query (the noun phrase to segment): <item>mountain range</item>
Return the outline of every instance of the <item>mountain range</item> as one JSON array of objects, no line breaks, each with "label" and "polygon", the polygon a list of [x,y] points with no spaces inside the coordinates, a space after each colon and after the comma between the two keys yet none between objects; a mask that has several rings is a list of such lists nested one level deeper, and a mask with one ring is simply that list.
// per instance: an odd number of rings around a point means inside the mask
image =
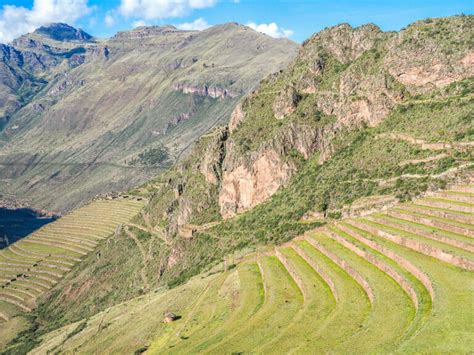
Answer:
[{"label": "mountain range", "polygon": [[240,98],[254,89],[263,77],[281,69],[296,55],[299,45],[287,40],[277,40],[256,32],[245,26],[230,23],[202,31],[181,31],[172,26],[154,27],[140,27],[131,31],[121,32],[109,39],[97,39],[82,31],[64,24],[52,24],[16,39],[9,45],[1,45],[0,90],[0,121],[4,127],[1,133],[0,177],[3,181],[0,192],[4,199],[20,201],[31,207],[57,212],[64,212],[82,204],[98,194],[110,191],[123,191],[156,175],[187,154],[194,141],[212,127],[226,123],[233,108]]},{"label": "mountain range", "polygon": [[[66,25],[53,25],[14,41],[8,52],[29,56],[25,43],[41,43],[37,55],[46,57],[45,46],[56,53],[47,63],[55,63],[33,75],[33,69],[24,70],[24,91],[4,81],[10,102],[18,101],[4,116],[1,156],[2,195],[29,199],[33,206],[72,212],[2,251],[0,264],[18,263],[0,294],[0,316],[12,329],[0,334],[6,353],[89,352],[151,353],[222,352],[342,352],[465,352],[473,342],[466,325],[473,319],[472,309],[464,306],[472,293],[467,284],[474,268],[472,211],[474,192],[474,52],[471,41],[474,15],[420,20],[397,32],[385,32],[372,23],[355,28],[345,23],[317,32],[299,46],[287,40],[275,40],[236,24],[219,25],[200,32],[179,31],[172,27],[141,27],[101,41]],[[52,283],[28,297],[46,276]],[[14,273],[31,265],[23,278]]]}]

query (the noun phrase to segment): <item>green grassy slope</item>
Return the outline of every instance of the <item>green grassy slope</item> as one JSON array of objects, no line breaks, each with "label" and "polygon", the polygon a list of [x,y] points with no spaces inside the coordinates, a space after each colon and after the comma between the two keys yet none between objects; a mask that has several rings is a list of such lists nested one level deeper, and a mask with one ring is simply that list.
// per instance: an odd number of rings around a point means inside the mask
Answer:
[{"label": "green grassy slope", "polygon": [[[43,313],[46,321],[61,319],[64,323],[72,322],[160,286],[175,286],[219,263],[230,253],[251,249],[266,244],[281,244],[320,225],[349,213],[354,204],[366,204],[372,199],[406,201],[426,191],[441,188],[472,171],[473,158],[471,113],[473,109],[472,78],[467,78],[437,89],[432,88],[422,93],[411,93],[386,72],[383,65],[386,41],[393,39],[393,34],[378,33],[379,39],[374,49],[360,54],[356,59],[337,58],[335,54],[342,44],[335,39],[320,39],[324,32],[307,43],[295,62],[281,74],[266,79],[258,90],[243,101],[246,118],[231,132],[226,128],[218,128],[199,138],[192,153],[167,172],[132,190],[130,194],[150,198],[141,214],[134,219],[129,231],[139,239],[139,244],[124,231],[115,243],[99,248],[103,258],[98,261],[91,257],[81,264],[81,272],[69,275],[48,296]],[[251,164],[253,157],[269,147],[276,149],[283,160],[295,165],[295,172],[291,179],[266,201],[232,219],[222,219],[219,198],[225,169],[232,169],[234,158]],[[372,81],[390,84],[388,94],[404,93],[378,125],[362,124],[342,125],[339,118],[322,113],[319,108],[321,96],[328,90],[335,95],[339,93],[339,86],[348,81],[347,77],[355,78],[365,85],[375,85]],[[279,121],[272,115],[272,104],[280,89],[290,82],[296,86],[304,84],[309,75],[323,92],[305,94],[293,113]],[[297,140],[323,143],[305,158],[298,150]],[[322,52],[326,64],[324,72],[315,78],[310,75],[312,66]],[[457,30],[472,19],[456,17],[447,20],[453,27],[450,37],[458,38]],[[435,25],[422,22],[412,25],[423,39],[425,35],[421,28]],[[319,135],[307,137],[305,133],[314,129],[323,129]],[[66,298],[63,291],[69,286],[74,290],[74,296]],[[363,89],[365,95],[374,95],[373,89]],[[331,99],[331,106],[339,108],[339,101]],[[376,77],[365,76],[363,68],[372,68],[367,72]],[[363,29],[344,30],[346,35]],[[80,287],[85,281],[90,286],[85,290]],[[464,43],[456,51],[465,52]],[[341,97],[350,101],[357,98]],[[328,47],[321,49],[318,44]]]},{"label": "green grassy slope", "polygon": [[[45,293],[52,288],[86,256],[91,253],[97,259],[101,257],[100,253],[94,253],[96,247],[114,233],[118,226],[129,221],[142,207],[144,203],[131,199],[118,199],[111,201],[95,201],[52,223],[36,231],[27,237],[15,243],[0,251],[0,319],[2,331],[0,338],[0,345],[5,345],[20,330],[25,326],[25,314],[35,309]],[[8,328],[9,332],[2,330]]]},{"label": "green grassy slope", "polygon": [[[174,270],[170,270],[170,277],[193,274],[199,267],[219,258],[233,250],[261,243],[277,243],[286,241],[312,227],[311,220],[303,223],[302,218],[310,211],[325,213],[329,217],[338,217],[344,206],[349,206],[355,201],[366,196],[391,195],[402,201],[409,199],[429,188],[445,186],[446,182],[454,177],[458,168],[460,172],[472,170],[473,156],[472,148],[454,145],[467,140],[436,140],[436,142],[454,142],[452,148],[444,148],[436,150],[422,150],[419,144],[410,143],[398,138],[387,138],[386,134],[393,132],[404,132],[405,123],[399,110],[395,110],[380,126],[373,128],[364,128],[343,134],[334,142],[337,148],[332,158],[321,165],[317,155],[303,162],[299,171],[285,188],[280,190],[269,200],[236,218],[225,221],[206,231],[201,232],[191,245],[181,264]],[[451,99],[442,105],[427,103],[414,103],[403,110],[403,117],[410,117],[410,123],[413,130],[418,129],[420,133],[415,137],[428,141],[435,139],[431,130],[423,130],[426,117],[437,123],[440,129],[454,131],[447,127],[457,126],[460,132],[468,131],[473,124],[466,119],[473,108],[473,99],[469,97]],[[216,244],[222,253],[209,255],[206,250],[215,248]],[[424,162],[426,158],[436,156],[442,153],[446,155],[440,159]]]},{"label": "green grassy slope", "polygon": [[[461,259],[474,260],[474,253],[467,254],[453,249],[446,243],[436,243],[421,235],[391,235],[377,213],[363,217],[347,219],[307,233],[280,247],[263,249],[239,259],[235,268],[225,270],[222,264],[206,274],[202,274],[171,290],[152,293],[113,307],[93,316],[44,335],[32,353],[44,353],[48,351],[73,352],[110,352],[187,353],[192,352],[215,353],[255,352],[260,353],[354,352],[374,353],[379,352],[404,353],[444,352],[466,353],[472,348],[474,341],[470,329],[474,314],[469,300],[474,292],[472,278],[474,263],[455,264]],[[446,206],[451,208],[449,222],[466,224],[473,231],[474,186],[453,187],[450,199],[446,199]],[[429,198],[422,198],[383,212],[384,216],[399,208],[428,205],[431,211],[443,211]],[[419,224],[438,235],[445,233],[438,227],[434,216]],[[162,321],[165,311],[171,311],[182,317],[169,324]],[[471,208],[470,212],[460,211],[458,200]],[[472,247],[472,231],[462,234]],[[449,254],[450,258],[439,252],[434,253],[430,246]],[[465,217],[470,217],[470,223],[465,223]],[[135,326],[127,328],[131,321]]]},{"label": "green grassy slope", "polygon": [[[99,261],[92,254],[48,292],[34,314],[30,330],[17,343],[29,346],[46,332],[81,321],[49,338],[58,349],[63,345],[93,351],[94,347],[134,351],[150,345],[154,351],[217,351],[230,348],[237,352],[251,349],[270,353],[274,346],[304,352],[311,348],[370,351],[377,347],[387,352],[420,347],[410,341],[426,327],[426,320],[434,317],[437,287],[455,288],[463,301],[468,291],[455,284],[443,284],[442,272],[431,274],[429,264],[420,264],[411,252],[420,253],[443,269],[448,264],[454,268],[453,280],[466,281],[464,269],[472,266],[472,189],[441,193],[392,209],[387,213],[330,225],[334,221],[415,198],[428,191],[436,191],[464,180],[472,182],[473,154],[472,120],[473,100],[469,68],[456,66],[468,51],[463,30],[473,17],[458,16],[444,20],[421,21],[398,33],[384,33],[370,25],[354,29],[344,24],[321,32],[306,42],[297,59],[286,71],[266,78],[259,89],[242,101],[243,119],[238,125],[214,130],[201,137],[191,154],[165,173],[130,191],[131,195],[150,199],[148,204],[110,243],[98,245]],[[173,301],[144,319],[157,337],[154,343],[150,331],[135,340],[126,337],[114,343],[122,320],[102,328],[98,317],[106,318],[107,310],[118,310],[113,306],[145,294],[151,298],[185,294],[192,283],[202,291],[176,305],[175,311],[183,316],[181,323],[161,324],[162,312],[173,309]],[[285,183],[272,180],[266,187],[281,186],[270,198],[230,219],[225,217],[220,197],[224,188],[237,190],[258,185],[282,166],[260,167],[248,171],[261,179],[246,176],[228,183],[224,175],[248,169],[262,156],[286,163],[292,172]],[[394,52],[404,57],[415,50],[423,69],[416,78],[422,83],[410,84],[397,70],[413,70],[411,62],[393,62]],[[454,45],[453,56],[445,56],[429,35],[438,22],[449,28],[441,39]],[[435,85],[423,82],[430,68],[428,52],[441,63],[440,76],[453,83]],[[267,249],[233,268],[233,257],[261,249],[277,247],[277,253]],[[79,335],[89,325],[101,329],[97,343]],[[273,339],[259,345],[251,342],[248,322],[262,328],[256,339]],[[233,269],[222,277],[207,279],[204,275],[220,268]],[[282,245],[324,224],[329,226],[289,245]],[[277,119],[275,111],[294,105],[286,117]],[[449,306],[439,310],[450,323]],[[276,278],[287,281],[281,286],[268,283]],[[242,338],[231,334],[235,326],[241,330]],[[317,304],[321,312],[311,316],[312,306]],[[466,326],[462,324],[452,332],[462,334]],[[273,314],[280,307],[287,317]],[[316,317],[307,328],[307,316]],[[180,93],[173,93],[173,100],[179,101]],[[455,349],[456,344],[450,343],[445,347]],[[314,303],[318,293],[322,303]]]},{"label": "green grassy slope", "polygon": [[[442,187],[459,173],[472,169],[473,154],[472,115],[473,110],[472,79],[467,71],[449,85],[405,85],[391,74],[392,68],[409,63],[387,63],[397,52],[404,56],[419,52],[422,69],[429,73],[427,61],[436,59],[452,68],[451,64],[469,54],[463,30],[473,21],[472,16],[416,22],[398,34],[381,32],[370,25],[352,29],[344,25],[324,30],[305,42],[295,61],[283,72],[263,80],[259,88],[242,102],[243,120],[220,140],[204,139],[187,162],[133,191],[137,195],[150,196],[150,204],[146,208],[151,224],[162,229],[167,235],[172,250],[176,250],[181,262],[168,269],[162,280],[174,284],[181,282],[232,251],[258,244],[283,242],[313,227],[317,220],[305,217],[314,215],[336,218],[355,201],[372,196],[389,196],[405,201],[428,189]],[[268,186],[280,185],[280,189],[267,200],[246,212],[222,222],[222,214],[226,204],[219,199],[224,189],[238,190],[261,182],[245,177],[226,183],[224,176],[248,168],[252,178],[260,172],[251,166],[266,152],[277,152],[266,155],[275,161],[275,155],[295,173],[283,184],[276,178]],[[294,110],[282,119],[275,118],[274,105],[288,87],[293,88],[296,102]],[[440,40],[444,46],[451,42],[453,54],[447,57],[438,46],[435,52],[430,53],[432,38],[428,35],[438,26],[443,28]],[[207,227],[196,229],[195,238],[184,238],[178,227],[187,224]],[[210,166],[217,177],[215,184],[208,181],[208,173],[202,173],[202,166]],[[208,164],[208,151],[214,149],[219,153],[213,164]],[[363,45],[356,40],[346,43],[346,37],[364,38]],[[367,103],[368,114],[358,109],[363,102]],[[235,202],[249,197],[237,194]]]}]

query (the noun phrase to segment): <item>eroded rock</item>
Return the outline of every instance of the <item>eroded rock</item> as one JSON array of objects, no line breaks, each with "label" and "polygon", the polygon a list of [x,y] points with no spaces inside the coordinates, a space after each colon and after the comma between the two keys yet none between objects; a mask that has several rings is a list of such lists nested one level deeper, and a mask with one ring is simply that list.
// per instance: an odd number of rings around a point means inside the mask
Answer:
[{"label": "eroded rock", "polygon": [[287,162],[283,161],[279,154],[273,150],[269,150],[261,153],[255,161],[248,167],[243,163],[231,170],[224,171],[222,181],[222,185],[219,196],[219,203],[221,211],[221,215],[225,218],[229,218],[250,208],[251,208],[264,201],[274,194],[279,188],[287,183],[295,170],[294,166]]},{"label": "eroded rock", "polygon": [[222,175],[222,165],[225,155],[225,143],[227,139],[228,135],[228,131],[225,127],[217,130],[214,134],[210,143],[206,148],[202,161],[199,168],[200,172],[204,175],[206,181],[212,184],[217,184],[220,182]]},{"label": "eroded rock", "polygon": [[295,111],[299,100],[299,96],[293,86],[287,86],[280,92],[274,101],[272,107],[274,114],[277,119],[282,119],[289,115]]},{"label": "eroded rock", "polygon": [[229,124],[229,132],[232,133],[245,118],[245,113],[242,108],[242,104],[238,104],[231,114],[231,116]]}]

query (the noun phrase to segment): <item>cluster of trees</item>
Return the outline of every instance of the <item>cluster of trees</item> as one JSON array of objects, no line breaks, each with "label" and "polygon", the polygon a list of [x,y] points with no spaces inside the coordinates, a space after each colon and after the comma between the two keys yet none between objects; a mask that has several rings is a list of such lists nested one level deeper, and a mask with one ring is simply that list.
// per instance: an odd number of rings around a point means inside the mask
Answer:
[{"label": "cluster of trees", "polygon": [[150,166],[168,167],[172,165],[172,160],[171,160],[167,149],[163,146],[157,146],[159,147],[148,148],[137,156],[136,158],[131,159],[128,163],[128,165],[135,166],[139,165]]}]

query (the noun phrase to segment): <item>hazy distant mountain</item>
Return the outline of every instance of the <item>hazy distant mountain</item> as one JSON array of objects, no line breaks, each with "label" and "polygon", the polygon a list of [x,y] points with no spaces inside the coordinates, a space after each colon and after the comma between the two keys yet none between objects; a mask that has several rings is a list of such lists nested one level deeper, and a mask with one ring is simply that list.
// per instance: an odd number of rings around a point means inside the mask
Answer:
[{"label": "hazy distant mountain", "polygon": [[119,33],[107,40],[97,40],[83,31],[64,24],[51,24],[0,47],[1,60],[0,75],[0,121],[5,126],[0,138],[2,146],[0,178],[7,183],[0,186],[0,193],[29,201],[33,206],[59,211],[74,207],[99,193],[128,188],[156,174],[182,156],[199,136],[217,124],[227,122],[234,107],[241,97],[252,90],[263,77],[284,67],[296,54],[298,46],[291,41],[274,39],[237,24],[229,23],[200,32],[179,30],[172,26],[156,27],[142,27]]}]

